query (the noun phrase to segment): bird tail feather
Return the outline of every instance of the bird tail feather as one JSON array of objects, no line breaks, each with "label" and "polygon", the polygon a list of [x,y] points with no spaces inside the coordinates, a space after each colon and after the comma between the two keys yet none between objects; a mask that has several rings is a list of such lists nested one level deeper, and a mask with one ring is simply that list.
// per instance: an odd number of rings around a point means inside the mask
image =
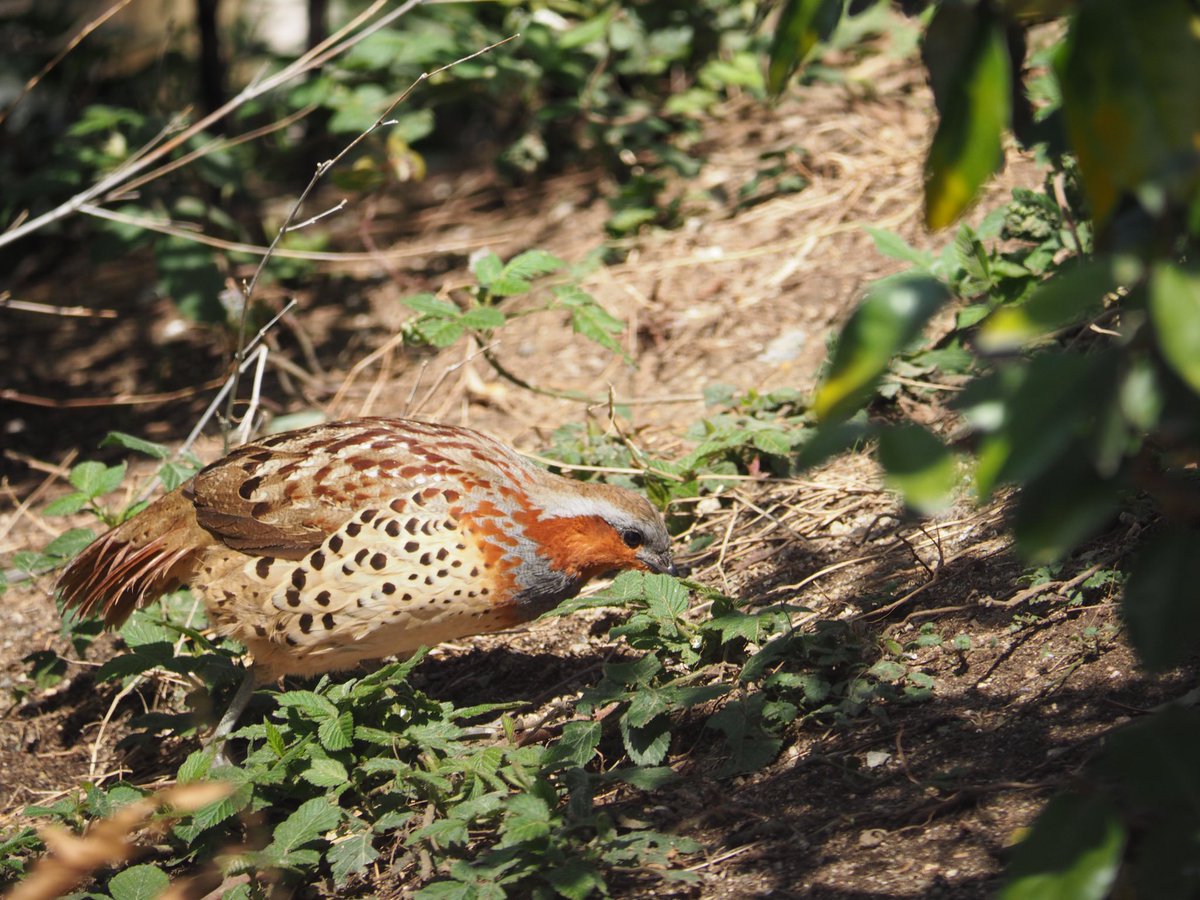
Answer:
[{"label": "bird tail feather", "polygon": [[179,587],[192,571],[193,565],[208,536],[196,523],[193,505],[180,488],[159,499],[135,516],[95,540],[74,559],[59,578],[57,585],[67,609],[76,609],[81,616],[101,614],[107,626],[119,626],[136,609],[155,599],[164,592]]}]

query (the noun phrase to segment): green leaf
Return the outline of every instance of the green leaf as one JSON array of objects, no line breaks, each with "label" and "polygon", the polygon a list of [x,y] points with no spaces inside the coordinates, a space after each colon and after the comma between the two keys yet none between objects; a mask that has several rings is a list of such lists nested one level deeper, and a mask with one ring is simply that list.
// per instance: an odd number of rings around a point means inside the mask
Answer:
[{"label": "green leaf", "polygon": [[985,4],[944,3],[938,6],[924,38],[923,55],[927,65],[940,120],[926,160],[925,219],[929,229],[943,228],[957,219],[975,197],[983,183],[996,171],[1002,160],[1001,138],[1010,118],[1011,68],[1003,21]]},{"label": "green leaf", "polygon": [[424,293],[403,298],[401,303],[425,315],[442,318],[457,318],[463,314],[458,306],[450,302],[436,298],[433,294]]},{"label": "green leaf", "polygon": [[959,481],[959,468],[953,454],[931,433],[918,425],[902,424],[881,430],[879,437],[878,457],[886,472],[886,484],[902,494],[908,506],[924,514],[930,514],[946,508],[954,499],[954,493]]},{"label": "green leaf", "polygon": [[122,432],[113,431],[108,433],[101,442],[100,447],[115,446],[120,446],[146,455],[156,459],[167,459],[170,455],[170,450],[166,446],[148,441]]},{"label": "green leaf", "polygon": [[170,887],[170,878],[156,866],[148,864],[133,865],[115,875],[108,881],[108,890],[114,900],[154,900]]},{"label": "green leaf", "polygon": [[1066,264],[1036,289],[1026,302],[1019,305],[1008,305],[998,308],[981,326],[978,336],[979,347],[986,352],[1006,352],[1015,350],[1077,321],[1102,307],[1105,297],[1118,287],[1115,260],[1103,257]]},{"label": "green leaf", "polygon": [[1015,849],[1006,884],[999,894],[1000,900],[1102,900],[1108,896],[1116,877],[1125,841],[1125,830],[1103,798],[1064,794],[1053,798],[1038,818],[1029,834]]},{"label": "green leaf", "polygon": [[899,235],[889,230],[865,225],[865,229],[872,238],[877,251],[888,257],[911,263],[921,269],[927,271],[931,269],[934,263],[933,255],[928,251],[922,251],[913,247]]},{"label": "green leaf", "polygon": [[467,823],[458,819],[440,819],[413,832],[406,842],[410,845],[420,840],[429,840],[437,846],[442,847],[467,844],[470,838]]},{"label": "green leaf", "polygon": [[111,467],[95,461],[87,461],[74,467],[69,476],[70,483],[90,499],[94,499],[116,490],[124,478],[126,468],[124,463]]},{"label": "green leaf", "polygon": [[987,497],[1002,482],[1023,483],[1043,473],[1077,437],[1093,433],[1099,406],[1112,396],[1116,362],[1110,353],[1085,354],[1049,353],[1033,358],[1028,364],[1011,368],[989,378],[978,380],[958,398],[967,420],[984,431],[992,431],[981,440],[977,453],[976,482],[980,497]]},{"label": "green leaf", "polygon": [[1179,664],[1191,656],[1200,640],[1200,607],[1195,594],[1196,585],[1200,585],[1200,532],[1180,526],[1164,530],[1150,539],[1135,557],[1122,599],[1122,611],[1128,625],[1130,638],[1143,663],[1152,670],[1161,671]]},{"label": "green leaf", "polygon": [[1014,524],[1014,531],[1021,554],[1033,564],[1046,564],[1061,559],[1111,520],[1118,510],[1120,497],[1116,483],[1100,477],[1081,449],[1077,452],[1066,452],[1047,472],[1030,482],[1022,492]]},{"label": "green leaf", "polygon": [[362,832],[333,843],[325,855],[329,863],[335,885],[341,886],[352,876],[366,869],[380,854],[373,846],[371,832]]},{"label": "green leaf", "polygon": [[310,691],[301,690],[286,692],[278,695],[275,700],[279,706],[287,708],[295,708],[301,711],[311,718],[317,719],[334,718],[338,716],[338,708],[325,697]]},{"label": "green leaf", "polygon": [[501,311],[493,307],[477,306],[470,309],[463,314],[460,320],[465,327],[478,330],[490,330],[502,327],[506,321],[506,315]]},{"label": "green leaf", "polygon": [[165,490],[172,491],[196,473],[197,467],[187,463],[173,462],[166,462],[160,468],[157,475]]},{"label": "green leaf", "polygon": [[352,712],[348,710],[339,715],[324,719],[318,728],[318,737],[322,745],[331,752],[346,749],[352,745],[355,730]]},{"label": "green leaf", "polygon": [[632,761],[639,766],[656,766],[666,758],[669,749],[671,736],[669,719],[665,716],[661,716],[641,727],[636,727],[631,724],[628,716],[622,716],[619,725],[625,747]]},{"label": "green leaf", "polygon": [[593,866],[581,859],[569,859],[550,868],[546,873],[546,878],[558,894],[568,900],[583,900],[597,893],[605,893],[606,883]]},{"label": "green leaf", "polygon": [[546,275],[556,272],[563,268],[566,264],[563,260],[545,251],[534,249],[522,253],[511,259],[503,268],[503,276],[509,278],[516,278],[528,281]]},{"label": "green leaf", "polygon": [[47,544],[43,551],[45,556],[58,560],[65,560],[74,558],[78,553],[94,540],[96,534],[89,528],[77,528],[66,531]]},{"label": "green leaf", "polygon": [[805,60],[818,43],[828,40],[841,18],[843,10],[843,0],[787,0],[779,17],[770,50],[767,74],[767,88],[772,97],[778,97],[784,89],[790,76]]},{"label": "green leaf", "polygon": [[672,576],[663,574],[647,574],[643,583],[649,612],[655,617],[672,619],[677,618],[685,613],[688,607],[688,592],[685,586]]},{"label": "green leaf", "polygon": [[580,767],[584,766],[595,756],[602,732],[601,723],[596,721],[573,721],[564,725],[562,735],[558,742],[550,748],[543,764],[548,767],[564,763]]},{"label": "green leaf", "polygon": [[1066,127],[1095,219],[1103,226],[1116,211],[1123,196],[1135,194],[1151,209],[1167,202],[1185,203],[1195,189],[1197,140],[1200,135],[1200,104],[1195,101],[1200,78],[1200,33],[1195,5],[1187,0],[1160,0],[1144,5],[1118,0],[1093,0],[1079,5],[1057,70],[1062,89]]},{"label": "green leaf", "polygon": [[482,286],[489,287],[502,273],[504,266],[499,257],[494,253],[487,253],[475,260],[472,267],[477,279]]},{"label": "green leaf", "polygon": [[877,661],[867,672],[882,682],[893,682],[898,680],[903,677],[907,671],[904,666],[894,661],[885,659]]},{"label": "green leaf", "polygon": [[349,780],[349,774],[343,764],[335,759],[323,757],[313,760],[309,768],[302,773],[302,777],[310,783],[318,787],[326,788],[342,786],[348,786]]},{"label": "green leaf", "polygon": [[42,513],[47,516],[64,516],[71,515],[77,512],[87,504],[89,499],[88,495],[80,491],[76,491],[58,498],[45,506]]},{"label": "green leaf", "polygon": [[1200,393],[1200,266],[1194,262],[1186,266],[1163,262],[1154,268],[1150,282],[1149,308],[1161,351],[1168,364],[1196,393]]},{"label": "green leaf", "polygon": [[324,797],[309,799],[279,825],[275,829],[272,843],[266,852],[278,859],[285,860],[298,848],[321,837],[324,833],[334,828],[341,819],[341,809]]},{"label": "green leaf", "polygon": [[178,784],[186,784],[201,781],[207,778],[213,763],[215,750],[210,749],[192,751],[178,769],[176,779]]},{"label": "green leaf", "polygon": [[419,321],[417,325],[419,336],[434,347],[447,347],[455,343],[464,333],[465,329],[461,319],[445,319],[436,318]]},{"label": "green leaf", "polygon": [[920,275],[903,275],[876,282],[843,329],[834,352],[829,372],[817,390],[813,408],[822,424],[847,418],[866,401],[894,355],[915,339],[928,319],[939,309],[949,296],[945,286],[933,278]]},{"label": "green leaf", "polygon": [[622,333],[626,324],[610,314],[599,305],[591,295],[574,285],[563,285],[555,288],[553,292],[560,303],[571,313],[573,331],[612,351],[624,355],[624,350],[616,340],[616,336]]}]

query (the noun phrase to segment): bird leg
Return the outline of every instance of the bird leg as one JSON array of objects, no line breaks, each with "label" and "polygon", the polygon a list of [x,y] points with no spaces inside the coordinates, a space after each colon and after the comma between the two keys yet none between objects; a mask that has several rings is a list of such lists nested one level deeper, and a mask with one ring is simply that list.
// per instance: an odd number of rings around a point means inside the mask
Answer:
[{"label": "bird leg", "polygon": [[253,666],[247,666],[242,681],[233,698],[214,730],[204,743],[209,747],[215,747],[214,764],[226,764],[230,762],[225,753],[225,745],[227,740],[250,701],[258,682],[256,672]]}]

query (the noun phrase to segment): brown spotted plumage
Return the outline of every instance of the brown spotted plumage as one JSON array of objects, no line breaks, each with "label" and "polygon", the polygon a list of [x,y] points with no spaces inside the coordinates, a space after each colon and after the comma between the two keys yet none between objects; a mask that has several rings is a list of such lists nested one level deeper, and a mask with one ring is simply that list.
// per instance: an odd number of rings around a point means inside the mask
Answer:
[{"label": "brown spotted plumage", "polygon": [[59,584],[68,606],[102,614],[113,625],[163,591],[186,583],[202,597],[216,629],[246,644],[262,677],[326,672],[454,638],[506,628],[533,618],[578,591],[590,577],[619,568],[673,571],[667,532],[660,516],[642,496],[613,486],[577,482],[544,472],[495,439],[468,429],[401,419],[372,418],[330,423],[270,437],[243,446],[90,545],[63,574]]}]

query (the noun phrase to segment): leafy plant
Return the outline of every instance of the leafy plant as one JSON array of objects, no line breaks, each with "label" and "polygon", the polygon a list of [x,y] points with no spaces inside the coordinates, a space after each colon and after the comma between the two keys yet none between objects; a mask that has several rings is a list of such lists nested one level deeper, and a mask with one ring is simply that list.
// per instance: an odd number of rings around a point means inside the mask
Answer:
[{"label": "leafy plant", "polygon": [[[875,285],[845,327],[814,402],[825,445],[835,447],[851,416],[873,402],[896,355],[911,352],[926,324],[953,296],[964,299],[954,330],[956,350],[972,349],[967,383],[954,404],[969,434],[953,450],[918,426],[857,420],[857,433],[878,436],[880,462],[913,507],[926,510],[956,489],[953,466],[965,466],[981,501],[1005,485],[1019,486],[1015,530],[1019,549],[1036,564],[1060,560],[1110,525],[1120,509],[1151,507],[1156,513],[1125,584],[1123,607],[1131,639],[1145,666],[1157,671],[1182,662],[1200,637],[1200,612],[1186,586],[1196,578],[1200,500],[1193,462],[1200,453],[1200,275],[1196,268],[1200,172],[1194,141],[1200,132],[1200,42],[1194,3],[1168,0],[1143,10],[1112,0],[1082,4],[1024,6],[1044,18],[1062,16],[1067,27],[1035,92],[1045,105],[1035,114],[1009,99],[1020,95],[1026,24],[1012,4],[933,2],[923,45],[940,121],[926,160],[926,222],[938,228],[958,219],[1002,160],[1000,139],[1011,124],[1018,139],[1041,144],[1054,166],[1044,193],[1018,191],[1002,217],[990,216],[987,226],[1009,242],[988,248],[981,235],[964,227],[941,258],[919,253],[883,233],[875,236],[882,249],[915,265],[914,272]],[[1157,896],[1186,896],[1193,849],[1187,840],[1157,840],[1153,855],[1126,841],[1144,790],[1163,767],[1143,754],[1113,752],[1103,776],[1124,798],[1064,797],[1052,803],[1022,846],[1004,896],[1105,896],[1120,870]],[[791,3],[774,46],[775,72],[799,61],[827,29],[818,17],[828,4]],[[1125,747],[1159,734],[1166,754],[1178,752],[1185,723],[1166,716],[1113,740]],[[1175,835],[1191,833],[1193,811],[1165,826]]]}]

